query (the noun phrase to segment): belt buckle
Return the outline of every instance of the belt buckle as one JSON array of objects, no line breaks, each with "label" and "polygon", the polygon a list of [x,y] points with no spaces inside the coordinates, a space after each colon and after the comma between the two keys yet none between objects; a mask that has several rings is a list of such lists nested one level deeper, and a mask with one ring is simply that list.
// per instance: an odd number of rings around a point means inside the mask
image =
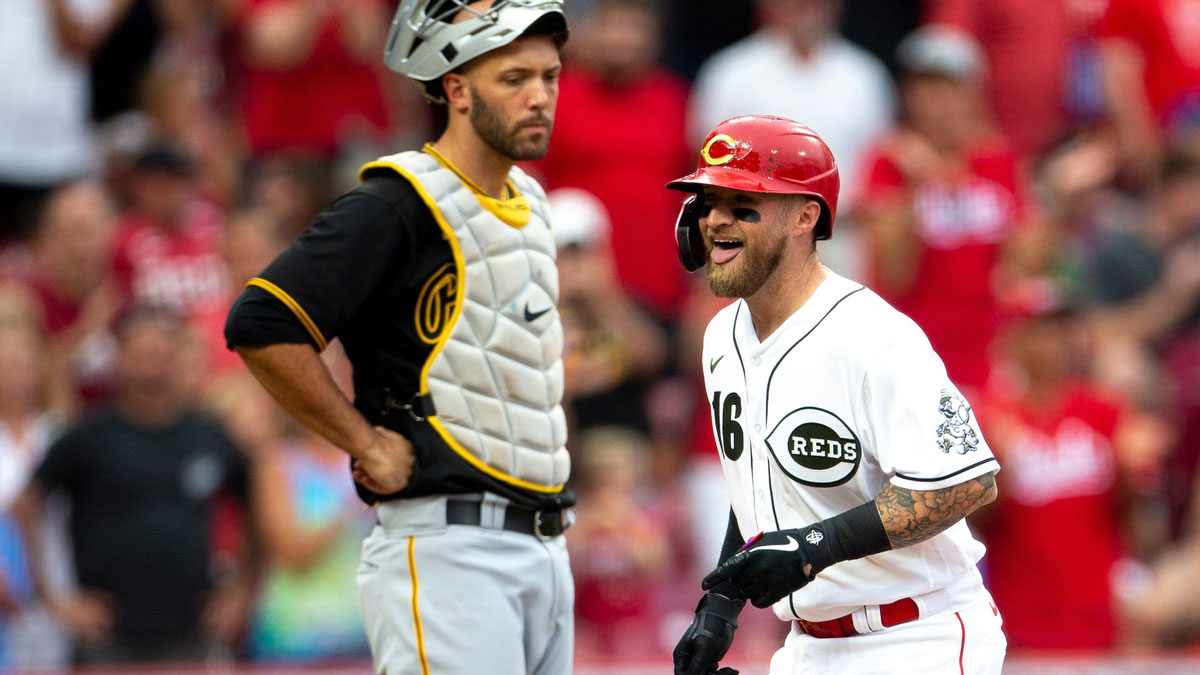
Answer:
[{"label": "belt buckle", "polygon": [[548,535],[542,532],[542,518],[545,513],[542,509],[534,510],[533,519],[533,533],[540,541],[547,542],[551,541],[554,535]]}]

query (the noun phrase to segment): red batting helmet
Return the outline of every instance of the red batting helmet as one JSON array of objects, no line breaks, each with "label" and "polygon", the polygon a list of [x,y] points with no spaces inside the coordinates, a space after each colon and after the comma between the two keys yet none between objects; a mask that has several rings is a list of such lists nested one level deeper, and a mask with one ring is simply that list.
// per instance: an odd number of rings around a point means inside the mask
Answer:
[{"label": "red batting helmet", "polygon": [[[733,118],[719,124],[708,135],[700,152],[697,171],[667,184],[667,188],[701,194],[705,185],[758,193],[806,195],[819,201],[823,207],[814,231],[815,240],[830,239],[836,211],[840,180],[835,158],[826,144],[813,130],[794,121],[774,116],[748,115]],[[681,260],[690,271],[704,265],[703,245],[699,235],[699,200],[688,199],[681,210],[677,231]],[[697,241],[701,242],[698,260],[695,246]]]}]

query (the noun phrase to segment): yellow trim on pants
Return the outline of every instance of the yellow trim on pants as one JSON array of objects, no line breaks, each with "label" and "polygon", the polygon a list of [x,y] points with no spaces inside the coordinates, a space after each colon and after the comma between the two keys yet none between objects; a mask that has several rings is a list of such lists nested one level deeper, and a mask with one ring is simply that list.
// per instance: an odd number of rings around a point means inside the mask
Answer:
[{"label": "yellow trim on pants", "polygon": [[412,599],[411,603],[415,629],[416,645],[421,666],[421,675],[429,675],[430,671],[423,638],[423,631],[419,608],[418,593],[418,577],[415,558],[415,537],[409,536],[408,541],[408,559],[412,592]]}]

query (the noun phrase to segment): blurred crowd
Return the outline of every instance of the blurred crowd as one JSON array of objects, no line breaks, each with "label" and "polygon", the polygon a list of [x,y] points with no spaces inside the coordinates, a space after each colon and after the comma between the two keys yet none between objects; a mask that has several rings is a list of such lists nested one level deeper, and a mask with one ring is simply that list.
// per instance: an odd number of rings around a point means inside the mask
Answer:
[{"label": "blurred crowd", "polygon": [[[973,517],[972,528],[990,547],[983,565],[1014,653],[1071,650],[1121,651],[1195,647],[1200,633],[1200,187],[1200,0],[567,0],[571,29],[551,150],[531,170],[549,190],[558,244],[577,525],[567,533],[577,579],[577,650],[584,661],[662,657],[690,619],[699,579],[716,563],[728,510],[698,365],[706,321],[724,304],[677,264],[672,229],[680,202],[662,184],[691,170],[706,131],[725,118],[750,112],[791,117],[817,130],[837,155],[844,187],[834,237],[817,248],[831,269],[867,284],[919,323],[972,403],[1001,465],[998,502]],[[223,343],[221,327],[231,300],[373,157],[419,146],[439,132],[437,112],[380,61],[394,0],[0,0],[0,668],[159,661],[362,659],[367,653],[354,590],[357,546],[374,519],[353,494],[345,455],[285,417]],[[761,656],[777,645],[786,627],[763,611],[746,613],[733,653]],[[348,389],[348,364],[334,344],[324,357]]]}]

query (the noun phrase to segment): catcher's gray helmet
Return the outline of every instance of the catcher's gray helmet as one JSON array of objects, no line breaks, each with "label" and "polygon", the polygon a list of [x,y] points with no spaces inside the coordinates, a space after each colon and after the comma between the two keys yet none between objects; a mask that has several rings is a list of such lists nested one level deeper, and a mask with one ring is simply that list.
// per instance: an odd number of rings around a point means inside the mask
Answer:
[{"label": "catcher's gray helmet", "polygon": [[[470,7],[472,0],[402,0],[397,8],[387,41],[384,60],[388,67],[417,81],[431,100],[445,103],[440,86],[429,86],[437,83],[441,77],[483,54],[511,43],[541,22],[545,22],[544,34],[551,35],[561,47],[567,36],[567,27],[562,0],[496,0],[490,8],[481,11]],[[452,24],[457,15],[464,11],[469,13],[469,19]]]}]

